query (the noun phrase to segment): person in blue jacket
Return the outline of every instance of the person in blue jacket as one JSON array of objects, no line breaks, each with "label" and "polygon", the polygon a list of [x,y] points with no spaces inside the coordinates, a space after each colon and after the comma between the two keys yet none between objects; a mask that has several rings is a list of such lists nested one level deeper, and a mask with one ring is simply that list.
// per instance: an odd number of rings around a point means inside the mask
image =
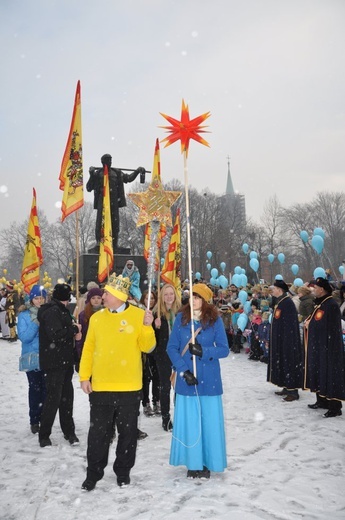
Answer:
[{"label": "person in blue jacket", "polygon": [[28,303],[19,310],[17,328],[18,336],[22,344],[22,348],[21,355],[24,356],[30,353],[37,353],[37,365],[31,365],[31,370],[26,371],[29,387],[28,395],[29,405],[29,414],[31,431],[34,435],[39,432],[41,413],[46,394],[44,373],[39,366],[39,323],[37,319],[38,308],[45,302],[47,295],[46,290],[42,287],[38,285],[34,285],[31,289]]},{"label": "person in blue jacket", "polygon": [[[193,317],[189,303],[184,306],[176,317],[167,347],[167,352],[176,371],[176,397],[170,458],[170,464],[176,466],[183,465],[187,467],[187,478],[210,478],[210,471],[221,472],[227,467],[226,450],[222,397],[223,392],[219,359],[227,357],[229,353],[229,348],[223,321],[219,316],[217,308],[211,303],[213,293],[207,285],[198,283],[192,286],[193,302]],[[192,344],[191,340],[191,320],[193,318],[196,336]],[[193,374],[193,359],[194,355],[196,359],[196,375]]]},{"label": "person in blue jacket", "polygon": [[128,259],[123,270],[122,275],[123,277],[127,277],[130,279],[131,283],[130,291],[130,295],[129,299],[134,299],[136,303],[139,303],[141,298],[142,294],[140,287],[140,274],[139,270],[135,265],[133,260]]}]

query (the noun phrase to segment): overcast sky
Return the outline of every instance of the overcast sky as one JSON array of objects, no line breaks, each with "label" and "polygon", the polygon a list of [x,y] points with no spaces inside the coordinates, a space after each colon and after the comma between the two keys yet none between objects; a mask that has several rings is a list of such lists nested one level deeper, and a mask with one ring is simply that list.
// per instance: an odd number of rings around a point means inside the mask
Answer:
[{"label": "overcast sky", "polygon": [[[142,165],[152,170],[155,139],[165,137],[164,130],[157,127],[166,124],[159,111],[179,119],[183,97],[189,105],[191,119],[210,110],[208,141],[210,148],[191,141],[188,161],[190,185],[200,190],[206,187],[218,194],[225,192],[227,175],[227,156],[231,156],[231,170],[234,189],[245,194],[247,214],[257,220],[266,200],[275,194],[283,205],[310,201],[320,190],[345,191],[345,0],[70,0],[0,0],[0,93],[0,228],[27,218],[31,207],[32,187],[36,188],[39,208],[44,209],[51,223],[62,214],[56,203],[61,202],[62,194],[58,188],[58,176],[70,125],[77,79],[81,81],[84,165],[84,182],[88,182],[88,166],[100,164],[101,154],[111,153],[114,166],[132,168]],[[163,183],[177,177],[183,183],[183,160],[178,143],[165,149],[161,146],[161,169]],[[86,194],[84,199],[92,201],[92,194]]]}]

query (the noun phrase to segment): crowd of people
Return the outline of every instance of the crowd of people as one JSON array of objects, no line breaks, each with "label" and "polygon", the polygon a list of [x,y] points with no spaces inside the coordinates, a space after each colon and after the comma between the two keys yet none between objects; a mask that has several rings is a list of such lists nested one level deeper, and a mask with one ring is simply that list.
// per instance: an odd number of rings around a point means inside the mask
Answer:
[{"label": "crowd of people", "polygon": [[[334,286],[325,278],[319,278],[297,288],[277,279],[271,286],[264,284],[242,287],[231,284],[225,289],[218,289],[198,280],[183,283],[181,294],[171,283],[140,292],[140,274],[133,260],[128,260],[121,275],[112,274],[103,288],[91,281],[81,292],[74,308],[70,306],[72,287],[64,282],[56,284],[51,295],[40,285],[33,286],[24,301],[10,285],[0,289],[0,325],[3,340],[21,339],[22,347],[19,369],[27,374],[28,386],[29,417],[31,432],[37,434],[40,447],[45,448],[52,445],[50,436],[57,413],[64,438],[72,445],[79,442],[73,417],[74,392],[72,378],[78,372],[82,390],[88,395],[90,406],[90,425],[88,437],[86,478],[81,487],[90,492],[102,478],[107,464],[111,444],[117,436],[116,456],[112,466],[120,487],[130,484],[130,473],[135,463],[137,442],[148,435],[138,429],[138,419],[141,409],[147,417],[160,417],[163,430],[172,433],[170,464],[174,466],[186,466],[188,478],[210,478],[211,472],[222,472],[226,467],[226,455],[220,359],[244,351],[251,362],[259,361],[267,364],[267,381],[277,387],[275,393],[286,402],[298,401],[301,389],[316,393],[316,402],[308,407],[315,410],[323,408],[325,419],[342,415],[342,403],[345,399],[344,341],[345,331],[345,283]],[[174,417],[171,411],[171,396],[174,395]]]}]

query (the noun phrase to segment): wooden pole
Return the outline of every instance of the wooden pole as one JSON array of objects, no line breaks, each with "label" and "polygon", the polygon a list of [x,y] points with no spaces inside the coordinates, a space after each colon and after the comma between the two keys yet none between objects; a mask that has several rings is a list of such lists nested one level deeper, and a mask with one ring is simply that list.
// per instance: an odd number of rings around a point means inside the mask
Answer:
[{"label": "wooden pole", "polygon": [[[187,240],[187,247],[188,269],[188,275],[190,286],[190,297],[189,299],[191,315],[191,342],[194,343],[195,339],[195,333],[193,317],[194,311],[193,305],[192,282],[192,267],[191,244],[190,221],[189,193],[188,184],[188,172],[187,157],[187,153],[188,152],[184,151],[184,175],[185,189],[186,211],[186,218]],[[193,354],[193,372],[195,377],[197,377],[196,362],[196,358]]]}]

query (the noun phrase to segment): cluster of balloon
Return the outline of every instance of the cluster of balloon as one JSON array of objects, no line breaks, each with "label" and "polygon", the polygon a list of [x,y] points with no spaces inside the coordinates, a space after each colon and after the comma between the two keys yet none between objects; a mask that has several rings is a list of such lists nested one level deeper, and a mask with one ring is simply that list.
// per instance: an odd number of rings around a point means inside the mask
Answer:
[{"label": "cluster of balloon", "polygon": [[[314,250],[319,254],[321,254],[323,250],[324,246],[325,233],[323,229],[318,227],[314,229],[313,236],[311,240],[311,244]],[[300,233],[300,237],[304,243],[307,243],[309,239],[309,235],[308,235],[307,231],[303,230]]]}]

